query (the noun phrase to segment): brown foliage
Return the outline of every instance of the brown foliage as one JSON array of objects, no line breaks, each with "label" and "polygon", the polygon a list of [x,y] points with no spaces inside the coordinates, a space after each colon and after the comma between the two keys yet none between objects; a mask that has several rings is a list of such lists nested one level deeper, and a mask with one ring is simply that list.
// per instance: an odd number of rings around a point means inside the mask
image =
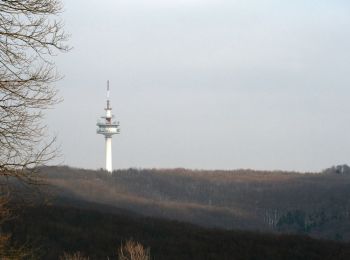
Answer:
[{"label": "brown foliage", "polygon": [[150,252],[149,248],[145,249],[142,244],[139,243],[132,240],[128,240],[128,241],[120,246],[118,253],[118,260],[149,260],[150,258]]},{"label": "brown foliage", "polygon": [[73,254],[65,253],[61,258],[60,256],[60,260],[89,260],[89,258],[84,256],[79,252]]},{"label": "brown foliage", "polygon": [[[132,240],[128,240],[125,244],[122,244],[118,251],[118,260],[150,260],[150,251],[149,249],[145,249],[142,244],[139,243]],[[72,254],[68,253],[64,253],[60,258],[60,260],[89,260],[89,257],[85,257],[84,255],[79,252]]]},{"label": "brown foliage", "polygon": [[[11,235],[7,233],[3,232],[4,231],[0,229],[0,259],[4,260],[17,259],[21,259],[29,255],[31,253],[25,247],[19,248],[13,247],[10,242]],[[11,213],[7,205],[8,204],[8,200],[7,196],[0,196],[0,227],[6,221],[10,219],[11,215]]]}]

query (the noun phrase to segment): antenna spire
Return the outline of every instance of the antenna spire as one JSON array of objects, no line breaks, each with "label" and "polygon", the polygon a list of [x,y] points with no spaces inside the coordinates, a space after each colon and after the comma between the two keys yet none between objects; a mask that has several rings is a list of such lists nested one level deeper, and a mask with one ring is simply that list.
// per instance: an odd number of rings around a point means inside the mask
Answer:
[{"label": "antenna spire", "polygon": [[107,109],[111,108],[110,107],[110,99],[109,101],[110,95],[109,80],[107,80]]}]

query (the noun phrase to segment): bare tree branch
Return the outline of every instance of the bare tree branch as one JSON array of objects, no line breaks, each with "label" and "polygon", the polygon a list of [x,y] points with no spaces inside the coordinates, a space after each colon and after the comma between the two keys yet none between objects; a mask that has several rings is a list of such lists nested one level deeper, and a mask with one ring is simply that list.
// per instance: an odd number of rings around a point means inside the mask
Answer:
[{"label": "bare tree branch", "polygon": [[52,57],[61,52],[65,52],[70,49],[66,43],[68,36],[63,29],[63,24],[59,17],[62,7],[60,0],[0,0],[0,176],[11,176],[27,182],[33,181],[31,169],[44,164],[55,156],[55,151],[52,147],[53,141],[45,142],[46,127],[42,122],[43,111],[51,107],[60,101],[57,97],[57,90],[50,85],[61,77],[57,75]]}]

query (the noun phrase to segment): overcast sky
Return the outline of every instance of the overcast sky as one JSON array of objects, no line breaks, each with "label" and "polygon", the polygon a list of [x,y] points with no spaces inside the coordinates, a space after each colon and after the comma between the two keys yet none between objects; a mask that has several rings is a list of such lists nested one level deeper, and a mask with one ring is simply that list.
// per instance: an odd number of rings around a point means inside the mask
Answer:
[{"label": "overcast sky", "polygon": [[113,112],[121,124],[121,134],[113,137],[113,168],[143,167],[169,168],[180,167],[199,169],[226,169],[247,168],[273,170],[277,169],[307,171],[318,171],[335,164],[350,163],[350,14],[350,2],[343,0],[284,0],[78,0],[66,1],[63,15],[66,31],[71,34],[70,44],[74,49],[69,53],[56,57],[58,70],[66,77],[56,84],[64,101],[48,113],[47,122],[52,132],[58,135],[58,143],[61,147],[62,157],[57,160],[71,166],[89,168],[104,167],[104,137],[96,134],[96,120],[104,114],[106,80],[110,79]]}]

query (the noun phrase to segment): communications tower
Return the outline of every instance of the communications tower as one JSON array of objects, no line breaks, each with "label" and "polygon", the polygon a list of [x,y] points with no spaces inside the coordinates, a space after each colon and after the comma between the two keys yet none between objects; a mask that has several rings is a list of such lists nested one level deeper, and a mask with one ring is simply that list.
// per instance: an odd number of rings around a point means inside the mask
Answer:
[{"label": "communications tower", "polygon": [[112,109],[110,105],[109,94],[109,81],[107,81],[107,107],[105,108],[106,114],[105,116],[101,117],[103,120],[97,122],[97,134],[101,134],[104,135],[105,139],[106,164],[106,170],[111,174],[113,170],[112,165],[112,137],[114,134],[118,134],[120,133],[119,122],[113,121],[114,115],[112,115]]}]

